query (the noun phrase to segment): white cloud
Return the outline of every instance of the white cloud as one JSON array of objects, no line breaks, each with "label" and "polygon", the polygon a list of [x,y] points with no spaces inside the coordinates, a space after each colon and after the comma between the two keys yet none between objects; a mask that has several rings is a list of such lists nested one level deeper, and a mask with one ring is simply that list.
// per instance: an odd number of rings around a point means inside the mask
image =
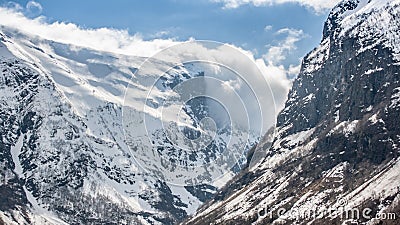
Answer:
[{"label": "white cloud", "polygon": [[251,4],[255,6],[268,6],[287,3],[296,3],[300,5],[314,10],[315,12],[320,13],[329,9],[333,8],[340,0],[211,0],[215,2],[220,2],[224,4],[224,8],[237,8],[242,5]]},{"label": "white cloud", "polygon": [[287,73],[288,73],[283,66],[266,65],[264,60],[260,59],[256,59],[256,63],[258,67],[264,75],[270,86],[274,95],[275,102],[277,111],[278,112],[283,109],[285,103],[287,98],[287,95],[292,85],[292,81],[287,77]]},{"label": "white cloud", "polygon": [[[0,25],[9,27],[28,34],[35,35],[48,40],[103,51],[112,52],[118,54],[141,56],[147,57],[152,55],[167,47],[181,43],[172,39],[155,39],[147,41],[143,40],[139,34],[130,35],[127,30],[120,30],[108,28],[90,29],[84,29],[75,24],[61,22],[47,23],[44,17],[40,17],[33,19],[28,18],[18,11],[0,7]],[[233,47],[239,50],[257,64],[271,88],[275,97],[275,102],[278,109],[282,108],[286,99],[289,90],[291,86],[291,82],[287,77],[287,72],[283,66],[271,65],[266,65],[264,59],[255,59],[253,53],[231,45],[223,45],[220,49],[213,51],[211,56],[209,52],[205,52],[203,47],[199,45],[196,53],[200,59],[202,54],[206,54],[210,57],[215,57],[216,61],[222,60],[227,62],[231,65],[236,65],[239,69],[240,74],[251,74],[247,67],[242,65],[241,61],[232,56]],[[279,34],[289,34],[285,43],[294,43],[297,41],[290,39],[299,35],[303,32],[289,29],[285,30],[279,30]],[[235,89],[240,88],[241,84],[235,81],[226,84]],[[189,41],[195,40],[191,37]]]},{"label": "white cloud", "polygon": [[300,72],[301,68],[301,64],[297,65],[290,65],[288,70],[287,70],[289,75],[293,76],[297,76]]},{"label": "white cloud", "polygon": [[161,30],[163,31],[159,31],[154,34],[153,34],[148,37],[155,39],[160,38],[164,38],[169,35],[171,35],[171,32],[168,30]]},{"label": "white cloud", "polygon": [[272,25],[268,25],[264,27],[264,31],[267,31],[265,32],[272,30],[273,26]]},{"label": "white cloud", "polygon": [[236,79],[234,80],[224,81],[222,86],[224,90],[224,91],[228,92],[235,91],[239,90],[242,86],[242,81],[240,79]]},{"label": "white cloud", "polygon": [[84,29],[72,23],[57,22],[51,23],[47,23],[44,17],[38,17],[34,19],[30,19],[24,16],[22,12],[16,11],[15,9],[1,8],[0,6],[0,25],[16,29],[25,33],[36,35],[46,39],[62,43],[85,47],[102,51],[112,52],[120,54],[143,56],[150,56],[161,50],[178,42],[172,39],[156,39],[149,41],[144,41],[140,35],[141,34],[130,35],[127,30],[120,30],[108,28],[90,29]]},{"label": "white cloud", "polygon": [[280,35],[284,34],[287,37],[281,41],[275,46],[271,46],[268,51],[263,57],[268,63],[272,65],[276,65],[280,64],[286,59],[287,55],[291,53],[293,50],[297,49],[296,43],[302,39],[307,36],[302,30],[300,30],[289,28],[284,28],[279,30],[274,34]]}]

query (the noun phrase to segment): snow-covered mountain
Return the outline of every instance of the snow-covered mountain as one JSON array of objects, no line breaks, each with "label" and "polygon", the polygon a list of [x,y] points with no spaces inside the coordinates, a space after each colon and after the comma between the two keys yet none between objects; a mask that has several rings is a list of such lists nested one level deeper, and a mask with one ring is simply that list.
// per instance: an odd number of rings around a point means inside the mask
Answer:
[{"label": "snow-covered mountain", "polygon": [[[173,88],[189,78],[202,77],[207,71],[206,66],[189,64],[177,66],[165,73],[152,66],[153,72],[164,74],[154,85],[148,83],[149,74],[138,74],[137,70],[146,59],[141,57],[118,55],[55,42],[21,32],[8,27],[0,27],[0,135],[1,192],[0,223],[17,224],[173,224],[194,213],[200,205],[212,196],[218,187],[222,186],[246,163],[244,151],[257,139],[257,135],[243,136],[241,131],[232,132],[234,125],[228,123],[224,111],[214,102],[200,98],[187,102],[181,116],[182,121],[179,126],[189,138],[209,130],[202,127],[205,117],[213,118],[216,122],[215,132],[217,137],[206,149],[193,153],[176,149],[167,134],[155,124],[161,119],[151,113],[161,105],[166,108],[175,106],[173,101],[164,103],[171,94]],[[215,155],[226,147],[228,136],[233,136],[246,147],[238,149],[244,153],[235,159],[237,163],[228,174],[216,183],[211,170],[197,165],[214,159]],[[167,170],[172,173],[177,169],[167,164],[160,164],[154,151],[165,157],[167,161],[177,163],[181,161],[196,164],[199,178],[194,182],[174,184],[150,169]],[[150,111],[146,114],[147,130],[143,128],[143,105]],[[129,105],[123,103],[127,101],[126,89],[128,85],[134,92],[129,94]],[[144,161],[149,162],[150,167],[144,168]],[[180,169],[178,174],[184,177],[184,170]],[[161,122],[171,120],[167,115]],[[154,65],[166,63],[154,61]],[[149,94],[151,87],[156,90]],[[219,175],[225,170],[215,172]],[[148,143],[150,135],[152,143]]]},{"label": "snow-covered mountain", "polygon": [[[284,110],[279,114],[277,134],[262,163],[245,171],[233,179],[223,190],[217,193],[216,198],[202,207],[195,216],[187,220],[184,224],[400,224],[400,100],[400,0],[343,0],[331,12],[325,24],[321,44],[304,58],[300,74],[295,81]],[[256,148],[262,149],[265,143],[261,142]]]}]

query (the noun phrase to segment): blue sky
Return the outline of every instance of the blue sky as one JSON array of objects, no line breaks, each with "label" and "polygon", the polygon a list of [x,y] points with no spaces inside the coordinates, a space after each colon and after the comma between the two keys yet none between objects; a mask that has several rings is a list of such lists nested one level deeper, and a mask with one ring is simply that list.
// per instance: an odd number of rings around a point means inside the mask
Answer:
[{"label": "blue sky", "polygon": [[[254,4],[243,4],[236,7],[226,7],[226,2],[232,0],[158,0],[144,1],[134,0],[96,1],[92,0],[80,1],[76,0],[60,1],[48,0],[26,1],[7,1],[1,0],[3,6],[13,7],[18,4],[25,16],[32,18],[43,16],[48,23],[57,22],[70,22],[85,28],[97,28],[106,27],[118,29],[126,29],[131,34],[139,34],[145,40],[159,38],[166,39],[171,38],[178,41],[184,41],[192,37],[196,39],[217,41],[233,44],[247,50],[252,51],[257,58],[267,54],[271,47],[282,47],[285,58],[277,61],[287,68],[291,65],[298,65],[301,57],[318,45],[321,38],[323,24],[327,16],[329,9],[317,10],[300,2],[285,3],[260,5]],[[298,36],[289,47],[285,49],[285,39],[294,34]],[[301,31],[301,33],[285,32],[281,29],[289,29],[293,31]],[[276,58],[273,54],[270,59]],[[274,0],[264,0],[273,2]],[[276,2],[286,2],[281,0]]]}]

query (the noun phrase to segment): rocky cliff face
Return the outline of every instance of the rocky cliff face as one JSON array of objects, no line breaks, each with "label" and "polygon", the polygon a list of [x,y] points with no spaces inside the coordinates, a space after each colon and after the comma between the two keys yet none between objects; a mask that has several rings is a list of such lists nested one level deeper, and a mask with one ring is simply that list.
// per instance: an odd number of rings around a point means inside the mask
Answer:
[{"label": "rocky cliff face", "polygon": [[[400,122],[399,118],[400,106],[400,54],[400,1],[372,0],[345,0],[338,4],[331,12],[325,24],[322,43],[304,58],[301,71],[293,86],[284,110],[279,115],[276,137],[270,149],[265,149],[267,156],[257,167],[249,169],[238,176],[218,194],[216,199],[207,204],[185,224],[283,224],[338,224],[354,222],[377,224],[398,224],[400,215],[400,160]],[[371,209],[369,215],[349,215],[348,210],[361,212],[365,209]],[[260,143],[257,148],[263,148],[265,143]]]}]

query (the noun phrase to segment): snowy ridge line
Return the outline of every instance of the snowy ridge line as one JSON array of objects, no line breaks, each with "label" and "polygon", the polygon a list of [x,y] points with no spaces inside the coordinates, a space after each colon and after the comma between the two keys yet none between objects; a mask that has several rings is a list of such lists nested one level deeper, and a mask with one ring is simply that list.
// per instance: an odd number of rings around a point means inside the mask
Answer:
[{"label": "snowy ridge line", "polygon": [[[109,188],[111,195],[119,198],[114,203],[131,205],[134,211],[149,215],[141,218],[145,221],[152,221],[159,224],[154,218],[173,218],[170,214],[163,213],[152,205],[156,202],[164,199],[157,199],[157,192],[163,191],[156,188],[154,178],[145,174],[138,174],[135,163],[125,158],[129,151],[127,146],[118,143],[124,140],[120,123],[121,117],[110,115],[111,111],[106,110],[108,103],[103,100],[94,104],[94,111],[79,114],[74,110],[76,105],[72,103],[69,94],[68,87],[62,86],[52,78],[59,76],[56,71],[66,71],[57,69],[57,61],[54,67],[45,67],[54,69],[54,71],[45,70],[43,64],[48,59],[42,58],[40,62],[30,63],[15,56],[6,55],[13,65],[17,61],[16,67],[38,74],[38,82],[43,86],[39,86],[38,94],[31,99],[35,102],[25,111],[33,111],[46,121],[42,123],[40,130],[33,131],[38,133],[41,149],[39,153],[44,158],[54,154],[64,158],[63,153],[53,151],[65,151],[68,147],[79,154],[89,154],[94,159],[96,171],[84,178],[84,183],[96,183],[101,186],[93,186],[89,192],[84,193],[85,197],[95,196],[108,197],[103,192],[103,187]],[[39,192],[45,192],[49,181],[40,182],[40,178],[48,180],[49,172],[55,172],[54,178],[62,179],[65,175],[58,177],[57,173],[64,172],[64,166],[68,166],[69,160],[79,160],[82,156],[67,156],[66,161],[51,165],[52,158],[41,165],[41,168],[35,169],[24,167],[28,174],[27,179],[33,176],[44,187]],[[25,188],[29,202],[34,206],[30,210],[29,215],[31,219],[39,224],[46,223],[38,217],[47,217],[48,223],[59,224],[58,219],[50,219],[54,209],[50,208],[54,203],[37,196],[33,197],[31,193],[33,187]],[[187,197],[183,200],[188,203],[181,207],[183,212],[187,211],[193,213],[200,203],[198,198],[183,188],[175,191],[175,194]],[[141,185],[150,190],[154,189],[156,193],[150,200],[143,200],[138,204],[139,193],[134,193],[135,197],[131,197],[132,193],[142,189],[136,187],[135,183]],[[12,147],[13,159],[18,168],[18,155],[26,161],[27,148],[22,155],[18,150],[24,139],[25,134],[21,134],[17,143]],[[43,53],[34,51],[22,54],[24,50],[15,43],[7,42],[6,47],[14,53],[34,57]],[[11,89],[9,95],[2,92],[2,97],[9,96],[13,102],[16,94]],[[123,185],[119,182],[125,182],[127,178],[133,184]],[[81,165],[74,169],[83,169],[88,165]],[[96,132],[90,135],[86,133],[89,129]],[[55,192],[45,194],[49,196],[60,193]],[[16,171],[21,175],[22,168]],[[122,172],[122,179],[118,177]],[[59,196],[69,194],[65,192]],[[66,219],[62,215],[59,219]],[[59,184],[54,183],[54,188]],[[28,136],[26,141],[32,138]],[[29,160],[34,162],[35,158]]]}]

